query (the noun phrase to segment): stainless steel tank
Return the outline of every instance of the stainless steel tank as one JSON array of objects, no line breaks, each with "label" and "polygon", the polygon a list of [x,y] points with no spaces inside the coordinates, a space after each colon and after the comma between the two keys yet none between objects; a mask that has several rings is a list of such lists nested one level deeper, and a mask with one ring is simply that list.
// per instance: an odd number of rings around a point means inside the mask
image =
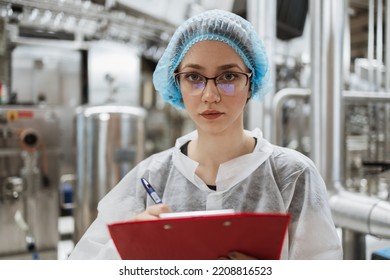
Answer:
[{"label": "stainless steel tank", "polygon": [[104,105],[100,106],[83,106],[76,109],[76,163],[77,167],[76,176],[75,208],[74,210],[75,224],[74,241],[77,242],[82,236],[86,230],[97,216],[97,204],[136,164],[144,158],[145,126],[146,111],[142,108],[138,107],[117,105]]},{"label": "stainless steel tank", "polygon": [[34,106],[1,106],[0,111],[0,237],[0,259],[29,259],[33,258],[50,259],[57,259],[59,203],[58,194],[60,155],[60,139],[59,120],[54,108],[41,108]]}]

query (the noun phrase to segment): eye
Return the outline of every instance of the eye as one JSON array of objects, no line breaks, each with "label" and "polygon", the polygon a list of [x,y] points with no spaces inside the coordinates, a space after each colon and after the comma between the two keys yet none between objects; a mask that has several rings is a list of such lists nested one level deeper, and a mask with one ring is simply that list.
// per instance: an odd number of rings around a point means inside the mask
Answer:
[{"label": "eye", "polygon": [[204,79],[200,74],[196,73],[186,73],[184,76],[184,78],[188,81],[192,83],[201,82],[205,81],[204,80]]},{"label": "eye", "polygon": [[231,82],[235,81],[238,77],[239,76],[235,73],[229,72],[224,72],[226,73],[222,73],[218,78],[219,81],[227,82]]}]

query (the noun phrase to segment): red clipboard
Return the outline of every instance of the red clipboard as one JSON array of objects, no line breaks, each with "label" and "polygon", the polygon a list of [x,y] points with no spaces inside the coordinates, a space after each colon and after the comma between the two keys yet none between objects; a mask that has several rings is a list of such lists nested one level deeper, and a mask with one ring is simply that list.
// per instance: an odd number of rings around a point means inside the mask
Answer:
[{"label": "red clipboard", "polygon": [[260,259],[272,260],[279,259],[290,218],[290,214],[268,213],[238,213],[220,215],[177,218],[165,218],[149,221],[132,221],[109,224],[108,226],[111,237],[122,259],[127,260],[199,260],[216,259],[226,255],[231,251],[238,251]]}]

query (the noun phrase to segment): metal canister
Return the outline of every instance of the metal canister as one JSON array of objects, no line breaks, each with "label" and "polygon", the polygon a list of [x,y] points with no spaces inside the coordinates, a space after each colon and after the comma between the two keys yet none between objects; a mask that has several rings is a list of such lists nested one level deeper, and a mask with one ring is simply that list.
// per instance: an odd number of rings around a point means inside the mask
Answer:
[{"label": "metal canister", "polygon": [[74,211],[75,223],[74,241],[77,242],[97,216],[97,204],[136,164],[144,158],[145,126],[146,109],[138,107],[118,105],[103,105],[101,106],[82,106],[76,109],[76,164],[77,168],[76,175],[75,207]]}]

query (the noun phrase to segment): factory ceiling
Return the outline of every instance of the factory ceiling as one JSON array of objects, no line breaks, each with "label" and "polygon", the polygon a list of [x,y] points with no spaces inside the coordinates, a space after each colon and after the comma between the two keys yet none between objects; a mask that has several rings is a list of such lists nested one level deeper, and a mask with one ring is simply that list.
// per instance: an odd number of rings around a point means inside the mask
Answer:
[{"label": "factory ceiling", "polygon": [[[191,15],[204,9],[219,8],[230,10],[244,16],[246,15],[246,0],[217,0],[213,1],[201,0],[170,0],[170,4],[174,3],[177,12],[173,13],[167,5],[167,0],[42,0],[0,0],[0,18],[6,18],[8,22],[17,26],[17,33],[14,37],[66,40],[82,43],[94,40],[108,40],[117,41],[137,46],[141,53],[155,60],[159,58],[175,28],[179,23]],[[369,41],[369,0],[349,0],[349,9],[351,37],[351,58],[368,57]],[[376,32],[379,23],[375,21],[373,27]],[[381,23],[385,26],[385,17]],[[377,18],[378,12],[373,14]]]},{"label": "factory ceiling", "polygon": [[[231,10],[233,0],[202,1],[196,0],[170,0],[169,5],[167,0],[145,0],[141,1],[127,0],[6,0],[0,0],[0,17],[15,27],[11,36],[17,42],[25,42],[33,39],[48,40],[52,39],[69,41],[73,41],[76,48],[82,48],[85,42],[96,40],[106,40],[119,42],[137,47],[141,53],[154,60],[158,59],[178,24],[193,14],[205,9],[216,8]],[[171,8],[173,4],[175,9]]]}]

